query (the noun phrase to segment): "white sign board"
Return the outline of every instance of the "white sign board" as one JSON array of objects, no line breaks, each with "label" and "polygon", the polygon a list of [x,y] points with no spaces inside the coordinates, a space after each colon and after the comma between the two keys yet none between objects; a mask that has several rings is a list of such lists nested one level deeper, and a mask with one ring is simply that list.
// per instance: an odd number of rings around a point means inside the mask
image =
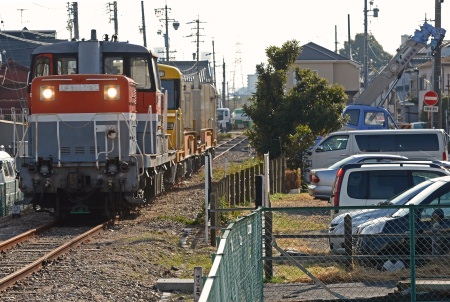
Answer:
[{"label": "white sign board", "polygon": [[423,111],[428,112],[438,112],[438,106],[424,106],[423,109]]}]

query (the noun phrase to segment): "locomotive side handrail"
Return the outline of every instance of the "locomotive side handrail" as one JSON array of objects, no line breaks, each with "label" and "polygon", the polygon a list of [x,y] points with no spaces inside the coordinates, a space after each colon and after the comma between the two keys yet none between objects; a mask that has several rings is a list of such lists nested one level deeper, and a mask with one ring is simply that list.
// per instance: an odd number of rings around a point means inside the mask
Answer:
[{"label": "locomotive side handrail", "polygon": [[147,112],[146,119],[142,136],[143,148],[142,154],[146,154],[145,145],[145,138],[147,126],[150,122],[150,141],[151,151],[149,151],[154,153],[153,134],[153,127],[152,110],[152,106],[150,105]]}]

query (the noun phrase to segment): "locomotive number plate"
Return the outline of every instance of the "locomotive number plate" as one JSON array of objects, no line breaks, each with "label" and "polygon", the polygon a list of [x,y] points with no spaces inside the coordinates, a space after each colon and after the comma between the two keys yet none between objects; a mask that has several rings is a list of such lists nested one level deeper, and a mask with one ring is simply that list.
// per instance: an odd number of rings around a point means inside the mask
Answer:
[{"label": "locomotive number plate", "polygon": [[59,84],[59,91],[64,91],[68,92],[77,91],[99,91],[99,84],[73,84],[69,85],[65,84],[61,84],[60,86]]}]

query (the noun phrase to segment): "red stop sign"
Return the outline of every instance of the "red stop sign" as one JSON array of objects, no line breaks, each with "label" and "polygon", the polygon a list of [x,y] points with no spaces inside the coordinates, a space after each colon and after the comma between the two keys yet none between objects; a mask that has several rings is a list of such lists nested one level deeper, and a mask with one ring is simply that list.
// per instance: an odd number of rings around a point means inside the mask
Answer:
[{"label": "red stop sign", "polygon": [[438,96],[436,92],[432,91],[427,91],[424,96],[424,103],[429,106],[433,106],[437,104],[438,102]]}]

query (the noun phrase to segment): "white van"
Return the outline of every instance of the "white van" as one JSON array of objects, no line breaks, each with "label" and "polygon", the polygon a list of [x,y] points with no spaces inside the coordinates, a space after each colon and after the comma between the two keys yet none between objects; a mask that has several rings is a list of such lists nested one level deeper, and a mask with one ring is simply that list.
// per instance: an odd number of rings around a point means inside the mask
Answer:
[{"label": "white van", "polygon": [[370,153],[375,153],[396,154],[404,156],[411,160],[448,160],[447,137],[443,129],[398,129],[394,130],[386,129],[382,130],[366,130],[340,131],[331,133],[309,152],[306,161],[305,180],[309,182],[309,170],[317,168],[325,168],[344,158],[355,154]]}]

